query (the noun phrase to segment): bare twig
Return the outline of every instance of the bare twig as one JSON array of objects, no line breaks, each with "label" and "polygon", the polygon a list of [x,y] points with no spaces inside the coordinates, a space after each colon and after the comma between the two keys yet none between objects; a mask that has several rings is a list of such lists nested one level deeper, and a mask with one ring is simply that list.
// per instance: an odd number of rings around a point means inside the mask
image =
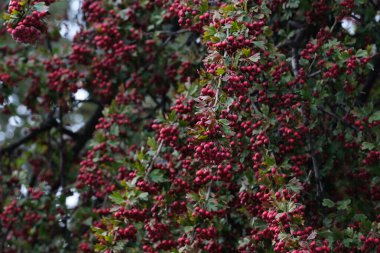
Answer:
[{"label": "bare twig", "polygon": [[308,138],[309,145],[311,160],[312,158],[312,163],[314,175],[316,181],[317,197],[317,198],[321,198],[323,194],[323,186],[321,180],[319,166],[317,160],[315,151],[310,132],[309,131]]},{"label": "bare twig", "polygon": [[351,128],[352,129],[356,131],[359,131],[359,129],[355,126],[346,122],[335,114],[331,112],[326,110],[323,108],[319,106],[318,105],[318,109],[324,113],[328,114],[330,116],[340,122],[346,126]]},{"label": "bare twig", "polygon": [[212,183],[212,181],[210,181],[206,195],[205,201],[206,205],[208,201],[211,193]]},{"label": "bare twig", "polygon": [[213,105],[214,109],[217,105],[219,99],[219,95],[221,86],[221,76],[218,81],[217,92],[216,90],[215,100]]},{"label": "bare twig", "polygon": [[292,49],[292,59],[291,61],[292,69],[294,76],[298,76],[299,72],[299,61],[298,48],[294,47]]},{"label": "bare twig", "polygon": [[93,132],[95,131],[95,127],[98,122],[99,118],[102,116],[103,106],[99,104],[95,111],[78,135],[77,141],[75,146],[73,148],[73,153],[75,156],[79,156],[80,151],[81,151],[87,142],[92,136]]},{"label": "bare twig", "polygon": [[157,158],[159,155],[163,146],[163,142],[164,142],[162,139],[156,151],[156,152],[149,162],[149,167],[147,169],[146,173],[144,177],[144,180],[147,180],[149,175],[151,172],[153,168],[154,163]]},{"label": "bare twig", "polygon": [[59,160],[60,179],[61,187],[64,187],[65,180],[64,175],[64,160],[65,142],[63,136],[63,130],[62,132],[63,126],[63,117],[62,108],[60,108],[59,111],[59,127],[58,125],[59,133]]},{"label": "bare twig", "polygon": [[32,140],[40,134],[50,130],[54,127],[57,126],[57,122],[53,115],[51,114],[45,122],[40,125],[40,127],[32,129],[30,133],[7,147],[0,149],[0,157],[6,154],[12,153],[15,150],[22,145]]},{"label": "bare twig", "polygon": [[312,73],[309,74],[308,77],[311,78],[315,76],[316,76],[322,72],[319,70],[317,71],[316,71]]}]

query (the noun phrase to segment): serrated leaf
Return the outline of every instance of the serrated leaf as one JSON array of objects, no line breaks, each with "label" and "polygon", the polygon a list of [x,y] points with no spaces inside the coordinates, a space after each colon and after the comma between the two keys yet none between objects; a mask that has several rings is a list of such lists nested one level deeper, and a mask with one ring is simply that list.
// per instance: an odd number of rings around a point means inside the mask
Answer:
[{"label": "serrated leaf", "polygon": [[328,199],[323,199],[322,205],[326,207],[330,208],[335,206],[335,204],[332,200]]},{"label": "serrated leaf", "polygon": [[158,148],[155,138],[151,137],[148,137],[147,142],[148,146],[154,151],[157,150],[157,146]]},{"label": "serrated leaf", "polygon": [[367,216],[363,214],[355,214],[353,218],[354,221],[357,221],[364,222],[362,221],[367,220]]},{"label": "serrated leaf", "polygon": [[263,29],[264,35],[268,37],[271,37],[273,35],[273,31],[267,26],[266,25]]},{"label": "serrated leaf", "polygon": [[265,50],[265,43],[262,41],[254,41],[253,44],[257,47],[263,50]]},{"label": "serrated leaf", "polygon": [[216,70],[216,74],[219,75],[223,75],[225,73],[225,69],[223,68],[219,68]]},{"label": "serrated leaf", "polygon": [[113,192],[112,195],[109,196],[109,197],[113,203],[114,202],[116,204],[120,204],[118,205],[125,203],[125,200],[122,195],[118,192]]},{"label": "serrated leaf", "polygon": [[315,230],[313,230],[307,238],[307,240],[314,240],[315,239],[317,235],[317,231]]},{"label": "serrated leaf", "polygon": [[200,199],[198,194],[193,192],[189,193],[187,193],[186,196],[186,198],[191,200],[194,201],[199,201],[199,199]]},{"label": "serrated leaf", "polygon": [[225,125],[229,125],[230,123],[230,121],[226,119],[220,119],[217,121],[221,124]]},{"label": "serrated leaf", "polygon": [[33,6],[36,11],[39,12],[47,12],[49,9],[48,5],[47,7],[46,4],[43,2],[39,2]]},{"label": "serrated leaf", "polygon": [[249,48],[243,48],[242,51],[244,57],[248,57],[251,53],[251,49]]},{"label": "serrated leaf", "polygon": [[298,0],[289,0],[285,5],[286,8],[298,8],[300,3],[300,1]]},{"label": "serrated leaf", "polygon": [[260,55],[261,54],[257,53],[248,58],[250,61],[254,62],[258,62],[260,59]]},{"label": "serrated leaf", "polygon": [[149,193],[147,192],[143,192],[139,194],[138,197],[140,199],[146,201],[148,200]]},{"label": "serrated leaf", "polygon": [[365,50],[361,49],[356,52],[356,57],[360,58],[367,57],[368,57],[368,52]]},{"label": "serrated leaf", "polygon": [[375,146],[373,143],[365,142],[364,141],[361,145],[363,150],[373,150]]},{"label": "serrated leaf", "polygon": [[149,175],[150,178],[153,182],[158,183],[167,182],[168,180],[165,175],[165,172],[159,169],[156,169],[152,171]]},{"label": "serrated leaf", "polygon": [[349,247],[352,242],[352,239],[351,238],[347,238],[343,240],[343,243],[345,247]]},{"label": "serrated leaf", "polygon": [[218,206],[216,200],[214,199],[209,199],[209,201],[208,201],[206,206],[208,210],[215,211],[219,210],[218,209]]},{"label": "serrated leaf", "polygon": [[351,203],[351,200],[349,199],[345,200],[339,201],[337,203],[337,209],[340,210],[346,210]]},{"label": "serrated leaf", "polygon": [[294,178],[292,178],[289,182],[286,187],[287,188],[293,192],[298,193],[303,189],[302,185],[299,180],[300,179]]},{"label": "serrated leaf", "polygon": [[369,118],[369,123],[372,123],[374,121],[380,120],[380,111],[377,111],[373,113]]},{"label": "serrated leaf", "polygon": [[194,84],[193,84],[189,87],[188,91],[188,95],[191,96],[195,94],[196,93],[198,89],[198,85]]},{"label": "serrated leaf", "polygon": [[276,162],[274,157],[268,156],[266,157],[265,158],[265,164],[269,167],[276,165]]}]

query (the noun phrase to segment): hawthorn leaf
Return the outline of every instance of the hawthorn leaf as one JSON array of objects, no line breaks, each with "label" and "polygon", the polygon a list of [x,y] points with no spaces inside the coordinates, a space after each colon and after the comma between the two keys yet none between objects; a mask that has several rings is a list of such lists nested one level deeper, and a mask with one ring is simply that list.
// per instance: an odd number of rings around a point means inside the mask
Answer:
[{"label": "hawthorn leaf", "polygon": [[167,182],[168,180],[165,175],[165,172],[159,169],[156,169],[152,171],[149,175],[150,179],[154,182],[156,183],[160,183]]},{"label": "hawthorn leaf", "polygon": [[331,208],[335,206],[335,204],[332,200],[325,198],[327,199],[323,199],[322,205],[326,207]]}]

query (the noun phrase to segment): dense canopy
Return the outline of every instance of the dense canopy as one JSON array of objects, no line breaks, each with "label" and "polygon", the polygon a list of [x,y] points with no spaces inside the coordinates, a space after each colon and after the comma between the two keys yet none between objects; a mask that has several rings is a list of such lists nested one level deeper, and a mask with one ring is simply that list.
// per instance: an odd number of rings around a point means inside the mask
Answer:
[{"label": "dense canopy", "polygon": [[380,252],[380,54],[380,1],[372,0],[193,0],[9,0],[0,3],[4,13],[0,23],[0,253],[31,252],[182,252],[186,253],[217,252]]}]

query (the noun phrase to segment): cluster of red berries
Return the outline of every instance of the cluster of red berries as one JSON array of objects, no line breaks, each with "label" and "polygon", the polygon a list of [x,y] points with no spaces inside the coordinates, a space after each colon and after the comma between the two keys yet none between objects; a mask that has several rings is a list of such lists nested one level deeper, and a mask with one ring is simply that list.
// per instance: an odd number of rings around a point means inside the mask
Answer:
[{"label": "cluster of red berries", "polygon": [[[47,15],[47,11],[40,11],[34,10],[34,5],[43,2],[47,5],[55,1],[50,0],[48,1],[34,1],[31,3],[23,4],[18,0],[12,0],[9,5],[8,9],[8,13],[13,16],[17,16],[17,19],[11,19],[8,23],[8,27],[7,29],[8,33],[12,35],[13,39],[20,43],[31,44],[35,43],[39,39],[42,34],[46,32],[47,28],[44,19]],[[33,11],[29,11],[30,7]]]},{"label": "cluster of red berries", "polygon": [[8,33],[12,34],[13,39],[17,41],[17,42],[29,44],[35,43],[40,37],[42,33],[46,32],[46,28],[47,30],[45,23],[41,20],[48,14],[45,12],[39,12],[35,11],[31,13],[33,14],[27,16],[14,27],[11,25],[8,26]]}]

